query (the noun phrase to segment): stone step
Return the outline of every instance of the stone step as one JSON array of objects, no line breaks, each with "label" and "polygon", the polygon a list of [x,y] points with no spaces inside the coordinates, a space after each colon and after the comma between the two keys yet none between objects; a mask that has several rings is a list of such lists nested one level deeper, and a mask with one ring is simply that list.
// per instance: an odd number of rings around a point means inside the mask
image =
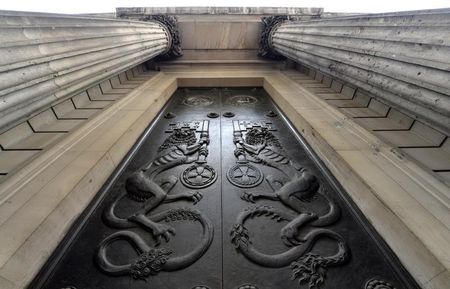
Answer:
[{"label": "stone step", "polygon": [[121,83],[121,82],[118,76],[116,76],[110,79],[111,85],[114,88],[119,88],[132,89],[138,87],[142,81],[138,81],[135,83]]},{"label": "stone step", "polygon": [[91,100],[89,96],[86,91],[83,92],[71,98],[76,109],[102,109],[106,107],[114,101],[106,100]]},{"label": "stone step", "polygon": [[414,121],[413,119],[395,109],[391,109],[388,114],[386,118],[359,118],[355,119],[356,122],[371,130],[405,130],[410,129]]},{"label": "stone step", "polygon": [[[410,129],[402,131],[388,131],[378,130],[374,133],[387,140],[397,146],[401,148],[416,147],[440,147],[445,139],[446,136],[439,132],[421,123],[416,121]],[[448,163],[448,167],[450,168],[450,163]]]},{"label": "stone step", "polygon": [[[112,81],[109,79],[93,86],[61,102],[54,104],[49,108],[1,134],[0,137],[0,182],[5,180],[29,161],[43,151],[54,145],[79,127],[88,119],[99,113],[117,100],[125,96],[134,89],[138,88],[139,85],[150,79],[155,74],[145,72],[143,67],[140,65],[133,70],[135,71],[123,72],[123,76],[134,79],[125,84],[119,83],[120,88],[112,86]],[[113,81],[120,81],[119,75],[115,75]]]},{"label": "stone step", "polygon": [[115,94],[103,93],[99,85],[96,85],[86,90],[87,94],[88,94],[90,99],[93,100],[112,100],[112,101],[116,100],[122,96],[119,94]]},{"label": "stone step", "polygon": [[33,117],[28,121],[34,132],[67,132],[73,129],[77,126],[83,121],[79,120],[71,120],[57,119],[56,115],[52,109],[49,109]]},{"label": "stone step", "polygon": [[88,119],[88,118],[96,113],[96,109],[77,109],[71,99],[65,101],[54,106],[53,108],[59,120],[60,119]]},{"label": "stone step", "polygon": [[372,99],[371,98],[369,105],[366,107],[344,107],[343,106],[342,111],[350,116],[355,118],[358,117],[386,117],[389,110],[388,106],[376,100]]},{"label": "stone step", "polygon": [[28,122],[25,122],[0,135],[0,144],[3,150],[41,150],[45,148],[51,144],[64,135],[64,133],[60,133],[46,132],[42,133],[38,132],[34,132]]},{"label": "stone step", "polygon": [[320,84],[324,85],[323,80],[330,81],[327,76],[318,78],[323,82],[317,81],[316,74],[313,69],[308,70],[302,67],[299,72],[290,71],[287,75],[297,83],[327,102],[338,108],[343,113],[351,117],[359,124],[371,131],[385,141],[400,149],[422,166],[428,169],[445,182],[450,183],[450,173],[446,170],[450,170],[450,152],[448,136],[437,130],[416,120],[409,116],[377,100],[372,96],[360,90],[332,79],[331,82],[331,88],[317,87]]},{"label": "stone step", "polygon": [[35,155],[39,154],[39,150],[32,150],[8,151],[0,150],[0,163],[2,164],[0,168],[0,174],[2,174],[2,178],[0,178],[0,182],[6,179],[7,174],[8,174],[16,168],[22,165],[26,162],[33,158]]}]

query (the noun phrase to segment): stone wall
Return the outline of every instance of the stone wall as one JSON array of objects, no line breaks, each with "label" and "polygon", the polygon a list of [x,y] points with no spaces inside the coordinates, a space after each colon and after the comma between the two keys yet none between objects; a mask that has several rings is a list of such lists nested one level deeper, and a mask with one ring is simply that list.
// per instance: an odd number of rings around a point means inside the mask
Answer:
[{"label": "stone wall", "polygon": [[297,16],[301,15],[306,16],[318,16],[323,12],[323,8],[293,7],[127,7],[129,8],[121,7],[116,8],[116,14],[118,17],[127,16],[135,17],[143,14],[152,15],[162,14],[181,15],[241,15],[239,16],[248,15],[290,15]]},{"label": "stone wall", "polygon": [[258,56],[259,40],[261,32],[261,17],[275,15],[288,15],[301,19],[308,19],[321,16],[323,8],[299,8],[277,7],[135,7],[133,8],[116,8],[117,17],[136,19],[151,15],[170,15],[176,17],[180,31],[181,45],[184,55],[175,61],[179,63],[233,63],[248,63],[263,62]]}]

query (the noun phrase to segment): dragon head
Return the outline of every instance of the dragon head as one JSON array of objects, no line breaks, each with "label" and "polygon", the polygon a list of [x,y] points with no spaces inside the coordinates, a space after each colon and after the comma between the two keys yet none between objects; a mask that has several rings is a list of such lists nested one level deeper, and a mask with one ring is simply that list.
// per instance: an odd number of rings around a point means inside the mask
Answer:
[{"label": "dragon head", "polygon": [[143,171],[137,171],[132,174],[126,179],[125,188],[127,192],[128,197],[133,200],[139,202],[143,202],[153,196],[147,187],[147,183],[149,178]]}]

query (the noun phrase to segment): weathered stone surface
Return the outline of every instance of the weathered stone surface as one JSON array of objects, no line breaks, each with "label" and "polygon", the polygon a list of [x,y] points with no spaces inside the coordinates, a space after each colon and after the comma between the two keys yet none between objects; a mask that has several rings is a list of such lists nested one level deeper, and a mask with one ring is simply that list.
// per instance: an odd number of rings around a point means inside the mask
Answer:
[{"label": "weathered stone surface", "polygon": [[60,102],[54,103],[48,108],[23,122],[0,134],[0,173],[3,177],[0,180],[2,182],[9,177],[14,174],[34,158],[43,153],[75,131],[80,125],[101,112],[116,101],[122,98],[149,79],[156,73],[143,70],[145,65],[141,64],[121,73]]},{"label": "weathered stone surface", "polygon": [[450,9],[403,13],[377,14],[303,21],[288,21],[277,27],[272,34],[272,48],[277,52],[289,58],[341,79],[374,94],[379,100],[389,104],[448,133],[450,132],[450,64],[448,56],[450,52]]},{"label": "weathered stone surface", "polygon": [[260,61],[257,56],[261,26],[260,20],[262,16],[281,15],[289,15],[298,19],[308,19],[321,16],[322,8],[296,8],[274,7],[136,7],[134,8],[116,8],[116,17],[124,17],[135,20],[160,15],[176,17],[180,32],[181,44],[184,55],[173,61],[180,63],[192,62],[191,63],[222,61],[229,62]]},{"label": "weathered stone surface", "polygon": [[166,30],[161,23],[153,22],[143,22],[70,16],[50,14],[11,12],[0,12],[0,36],[2,40],[0,48],[0,133],[18,122],[27,118],[49,107],[52,103],[63,100],[78,93],[86,88],[118,74],[163,52],[168,48],[169,42]]},{"label": "weathered stone surface", "polygon": [[318,16],[323,12],[323,8],[277,7],[126,7],[116,8],[116,15],[120,17],[122,15],[133,15],[152,14],[156,14],[197,15],[207,14],[210,15],[305,15]]}]

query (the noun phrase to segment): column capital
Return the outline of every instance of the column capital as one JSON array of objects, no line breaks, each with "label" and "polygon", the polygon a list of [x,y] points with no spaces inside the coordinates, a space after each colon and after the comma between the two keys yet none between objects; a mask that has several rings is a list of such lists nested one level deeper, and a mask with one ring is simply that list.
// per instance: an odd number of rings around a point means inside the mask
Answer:
[{"label": "column capital", "polygon": [[260,46],[259,50],[258,55],[262,57],[276,60],[285,59],[285,57],[277,52],[272,45],[272,39],[274,31],[284,22],[290,20],[290,17],[286,15],[275,15],[277,16],[261,17],[262,25],[262,30],[260,40]]},{"label": "column capital", "polygon": [[165,52],[158,56],[159,58],[168,59],[182,56],[183,54],[181,46],[181,40],[177,20],[175,16],[165,15],[150,15],[138,19],[141,21],[152,21],[159,22],[163,27],[166,31],[169,39],[169,44],[168,48]]}]

